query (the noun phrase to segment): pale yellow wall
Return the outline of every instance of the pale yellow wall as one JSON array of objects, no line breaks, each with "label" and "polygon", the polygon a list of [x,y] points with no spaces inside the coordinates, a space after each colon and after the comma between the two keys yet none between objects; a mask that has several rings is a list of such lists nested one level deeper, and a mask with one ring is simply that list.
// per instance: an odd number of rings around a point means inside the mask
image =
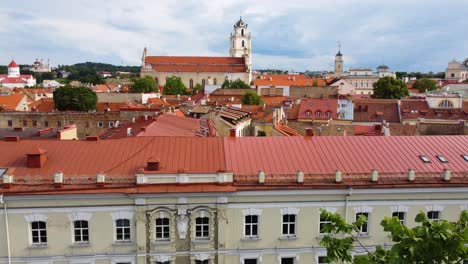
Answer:
[{"label": "pale yellow wall", "polygon": [[[148,75],[158,79],[158,85],[164,86],[167,78],[174,76],[180,77],[187,88],[190,88],[190,79],[193,79],[193,84],[194,88],[197,83],[202,85],[202,80],[205,79],[205,85],[214,84],[214,77],[217,81],[217,85],[222,85],[226,78],[231,80],[235,80],[239,79],[245,81],[243,82],[249,83],[249,72],[235,73],[213,72],[163,72],[147,71],[143,71],[140,75],[144,76]],[[211,81],[209,82],[209,78]]]}]

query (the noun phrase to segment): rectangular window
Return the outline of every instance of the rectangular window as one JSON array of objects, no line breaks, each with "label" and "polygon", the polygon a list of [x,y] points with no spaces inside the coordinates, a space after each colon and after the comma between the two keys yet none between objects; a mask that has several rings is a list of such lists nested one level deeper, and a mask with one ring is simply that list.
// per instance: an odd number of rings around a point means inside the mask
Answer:
[{"label": "rectangular window", "polygon": [[32,126],[35,127],[37,126],[37,121],[36,120],[32,120]]},{"label": "rectangular window", "polygon": [[156,219],[156,239],[159,240],[167,240],[170,238],[169,231],[170,226],[169,223],[169,218],[160,218]]},{"label": "rectangular window", "polygon": [[356,213],[356,220],[358,220],[358,219],[361,215],[366,217],[366,220],[365,222],[362,226],[361,225],[359,229],[360,233],[364,234],[368,234],[368,229],[369,217],[369,213]]},{"label": "rectangular window", "polygon": [[402,224],[404,225],[405,223],[405,212],[393,212],[392,215],[392,217],[397,217],[398,219],[401,223]]},{"label": "rectangular window", "polygon": [[209,260],[196,260],[195,263],[198,264],[209,264]]},{"label": "rectangular window", "polygon": [[462,155],[463,159],[466,161],[468,161],[468,155]]},{"label": "rectangular window", "polygon": [[109,128],[113,128],[114,126],[114,122],[109,122],[108,125]]},{"label": "rectangular window", "polygon": [[46,245],[47,243],[47,237],[46,222],[40,221],[36,221],[31,223],[32,239],[32,244],[37,245]]},{"label": "rectangular window", "polygon": [[325,256],[319,256],[318,259],[318,264],[328,264],[329,262],[327,257]]},{"label": "rectangular window", "polygon": [[119,219],[117,220],[116,221],[116,240],[121,242],[130,241],[130,220],[126,219]]},{"label": "rectangular window", "polygon": [[281,258],[281,264],[294,264],[294,258],[290,257],[286,258]]},{"label": "rectangular window", "polygon": [[319,228],[319,233],[321,234],[325,234],[324,228],[326,224],[331,224],[331,221],[326,219],[321,216],[320,215]]},{"label": "rectangular window", "polygon": [[6,121],[8,122],[8,127],[12,127],[13,125],[13,121],[11,120]]},{"label": "rectangular window", "polygon": [[23,120],[22,123],[23,123],[23,127],[27,127],[27,120]]},{"label": "rectangular window", "polygon": [[89,241],[89,232],[88,221],[82,220],[78,220],[80,221],[74,221],[74,239],[75,243],[88,243]]},{"label": "rectangular window", "polygon": [[422,155],[420,156],[419,156],[421,160],[425,163],[431,163],[430,159],[426,156]]},{"label": "rectangular window", "polygon": [[431,220],[435,221],[439,221],[440,219],[440,211],[428,211],[427,213],[427,217]]},{"label": "rectangular window", "polygon": [[257,238],[258,236],[258,216],[256,215],[249,215],[245,216],[245,237],[252,238]]},{"label": "rectangular window", "polygon": [[57,127],[62,127],[62,122],[61,121],[57,121]]},{"label": "rectangular window", "polygon": [[441,155],[437,155],[437,157],[441,163],[448,163],[448,161],[445,157]]},{"label": "rectangular window", "polygon": [[87,129],[89,127],[89,123],[90,122],[86,121],[85,120],[84,125]]},{"label": "rectangular window", "polygon": [[98,127],[101,128],[103,127],[103,122],[98,122]]},{"label": "rectangular window", "polygon": [[49,125],[49,123],[46,119],[44,122],[44,127],[48,127]]},{"label": "rectangular window", "polygon": [[195,230],[195,237],[198,239],[209,239],[209,218],[207,217],[198,217],[197,219],[196,217]]},{"label": "rectangular window", "polygon": [[292,214],[286,214],[282,216],[282,235],[287,236],[295,236],[296,215]]},{"label": "rectangular window", "polygon": [[244,259],[244,264],[257,264],[257,259]]}]

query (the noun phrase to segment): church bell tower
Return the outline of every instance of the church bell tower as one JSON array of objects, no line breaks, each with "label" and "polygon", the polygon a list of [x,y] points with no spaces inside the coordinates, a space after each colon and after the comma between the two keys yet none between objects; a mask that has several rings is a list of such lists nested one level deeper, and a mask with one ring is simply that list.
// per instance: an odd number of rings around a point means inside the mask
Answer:
[{"label": "church bell tower", "polygon": [[335,66],[334,71],[335,77],[342,77],[343,73],[343,56],[341,52],[341,45],[340,43],[338,44],[339,50],[335,57]]},{"label": "church bell tower", "polygon": [[246,61],[246,64],[249,70],[251,69],[251,35],[248,29],[248,25],[242,20],[241,16],[234,26],[234,31],[230,37],[230,57],[244,57]]}]

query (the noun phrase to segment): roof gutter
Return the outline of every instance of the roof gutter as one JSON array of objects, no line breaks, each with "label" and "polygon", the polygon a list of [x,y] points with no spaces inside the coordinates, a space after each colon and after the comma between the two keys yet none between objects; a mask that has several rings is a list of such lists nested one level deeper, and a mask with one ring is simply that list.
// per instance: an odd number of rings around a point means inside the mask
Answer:
[{"label": "roof gutter", "polygon": [[8,258],[8,264],[11,264],[11,254],[10,245],[9,228],[8,217],[7,210],[7,206],[6,201],[3,200],[3,194],[1,194],[0,197],[0,204],[1,202],[4,206],[5,223],[6,235],[7,244]]}]

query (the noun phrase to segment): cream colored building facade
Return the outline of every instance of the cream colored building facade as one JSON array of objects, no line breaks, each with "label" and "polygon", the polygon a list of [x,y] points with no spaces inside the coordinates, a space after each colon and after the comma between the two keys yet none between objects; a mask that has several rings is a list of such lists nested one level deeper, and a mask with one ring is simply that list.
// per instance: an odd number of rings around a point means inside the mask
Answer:
[{"label": "cream colored building facade", "polygon": [[[415,226],[414,218],[419,211],[439,211],[439,217],[454,221],[461,211],[468,209],[468,188],[421,188],[409,190],[396,188],[381,190],[351,190],[257,191],[237,193],[201,193],[153,195],[95,195],[29,196],[8,197],[3,199],[7,209],[1,211],[0,233],[3,240],[0,246],[0,262],[8,263],[8,246],[5,220],[8,219],[11,263],[46,263],[55,264],[82,263],[103,264],[126,263],[210,263],[243,264],[245,259],[256,259],[258,263],[293,263],[320,263],[318,258],[326,255],[325,249],[320,244],[320,208],[342,214],[350,222],[354,221],[357,213],[367,213],[369,218],[368,229],[360,240],[369,248],[391,243],[391,239],[378,224],[384,216],[390,216],[396,212],[402,212],[408,225]],[[89,243],[80,243],[75,240],[74,221],[88,221]],[[32,224],[36,222],[45,222],[47,243],[32,243]],[[118,241],[116,221],[123,219],[129,220],[130,239]],[[159,219],[168,219],[167,231],[168,239],[157,238],[156,224]],[[195,231],[198,219],[207,219],[207,236],[198,239]],[[288,235],[282,232],[286,214],[291,220]],[[259,232],[247,234],[245,230],[255,225]],[[245,224],[253,215],[258,221],[253,224]],[[357,255],[364,250],[356,248]]]}]

